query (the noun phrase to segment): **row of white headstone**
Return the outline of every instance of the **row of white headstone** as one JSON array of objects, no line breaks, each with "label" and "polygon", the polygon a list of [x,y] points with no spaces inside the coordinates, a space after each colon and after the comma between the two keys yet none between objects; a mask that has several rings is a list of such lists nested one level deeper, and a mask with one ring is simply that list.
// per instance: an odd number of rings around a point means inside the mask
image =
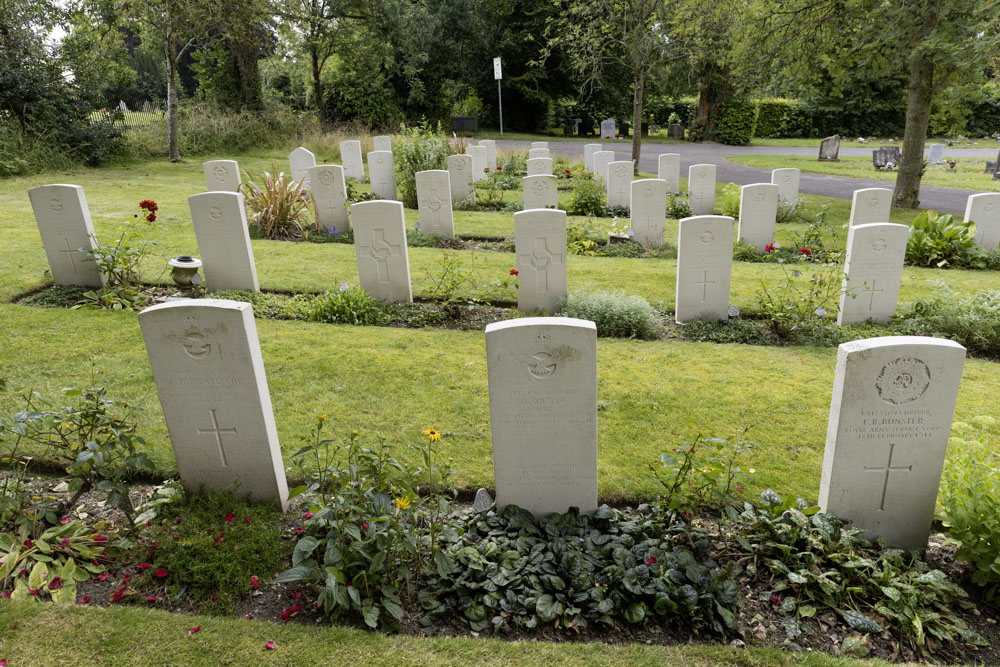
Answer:
[{"label": "row of white headstone", "polygon": [[[884,337],[846,343],[839,347],[820,488],[820,507],[856,523],[896,547],[912,549],[926,546],[965,357],[965,348],[951,341],[919,337]],[[287,483],[255,324],[250,304],[221,300],[178,300],[146,309],[139,320],[181,480],[189,490],[230,488],[235,482],[254,499],[287,508]],[[591,513],[598,504],[597,349],[595,323],[583,320],[547,317],[522,319],[490,324],[485,332],[496,498],[499,509],[513,503],[539,515],[576,509]]]}]

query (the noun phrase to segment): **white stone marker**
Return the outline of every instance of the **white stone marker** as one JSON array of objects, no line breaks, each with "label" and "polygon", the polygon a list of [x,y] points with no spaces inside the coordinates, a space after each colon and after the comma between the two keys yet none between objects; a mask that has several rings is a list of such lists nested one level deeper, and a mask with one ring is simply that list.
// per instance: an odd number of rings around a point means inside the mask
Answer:
[{"label": "white stone marker", "polygon": [[251,305],[247,303],[213,299],[183,299],[150,307],[139,313],[138,318],[181,481],[189,491],[196,492],[204,487],[218,491],[226,490],[239,483],[238,493],[248,493],[253,500],[275,503],[283,511],[287,509],[287,486],[270,397]]},{"label": "white stone marker", "polygon": [[608,178],[606,182],[606,191],[609,207],[628,207],[629,205],[631,183],[634,171],[632,161],[615,161],[608,164]]},{"label": "white stone marker", "polygon": [[800,170],[796,168],[782,168],[773,170],[772,169],[771,182],[779,187],[779,202],[783,201],[787,205],[796,205],[798,199],[800,176]]},{"label": "white stone marker", "polygon": [[36,186],[28,190],[29,197],[42,239],[45,252],[55,284],[101,287],[104,281],[95,261],[88,261],[88,252],[80,252],[80,248],[93,250],[97,245],[89,210],[82,186],[61,184]]},{"label": "white stone marker", "polygon": [[883,536],[890,547],[909,549],[925,548],[929,535],[966,352],[965,348],[953,341],[926,337],[893,336],[848,342],[839,346],[824,458],[819,500],[821,509],[851,521],[868,530],[871,537]]},{"label": "white stone marker", "polygon": [[548,208],[553,209],[558,206],[558,195],[557,178],[552,175],[541,174],[526,177],[522,179],[523,190],[522,195],[523,210]]},{"label": "white stone marker", "polygon": [[539,158],[550,158],[550,152],[548,148],[534,148],[529,150],[528,159]]},{"label": "white stone marker", "polygon": [[308,169],[317,165],[316,164],[315,154],[303,147],[298,147],[289,154],[289,160],[292,179],[296,183],[301,182],[304,190],[309,191]]},{"label": "white stone marker", "polygon": [[472,157],[472,173],[473,181],[476,182],[489,178],[485,170],[487,169],[487,148],[482,146],[469,146],[466,150],[467,154]]},{"label": "white stone marker", "polygon": [[667,192],[676,193],[680,193],[680,154],[673,153],[659,154],[658,161],[658,177],[666,182],[667,186]]},{"label": "white stone marker", "polygon": [[454,231],[453,214],[449,172],[445,170],[426,170],[415,173],[420,228],[422,232],[439,235],[450,239],[454,239]]},{"label": "white stone marker", "polygon": [[980,193],[968,197],[964,221],[973,221],[976,225],[976,241],[979,246],[989,250],[998,248],[1000,244],[1000,193]]},{"label": "white stone marker", "polygon": [[392,152],[391,138],[386,135],[378,135],[373,138],[374,151]]},{"label": "white stone marker", "polygon": [[584,145],[584,169],[590,172],[594,172],[594,154],[597,152],[602,150],[602,145],[598,143],[592,143]]},{"label": "white stone marker", "polygon": [[847,324],[872,320],[876,322],[889,322],[895,314],[910,226],[890,223],[870,223],[849,227],[848,234],[845,266],[839,305],[838,324]]},{"label": "white stone marker", "polygon": [[602,121],[600,126],[601,128],[601,137],[607,139],[612,139],[616,138],[616,130],[615,121],[613,118],[609,118]]},{"label": "white stone marker", "polygon": [[496,140],[479,140],[478,145],[482,146],[487,148],[487,167],[492,171],[496,170],[497,164],[497,155]]},{"label": "white stone marker", "polygon": [[560,300],[566,296],[568,291],[567,252],[566,248],[567,220],[565,211],[532,209],[514,213],[516,258],[516,267],[519,273],[518,309],[528,313],[541,309],[551,314],[558,307]]},{"label": "white stone marker", "polygon": [[526,161],[527,173],[528,176],[544,174],[547,175],[552,175],[552,158],[531,158]]},{"label": "white stone marker", "polygon": [[755,246],[758,254],[764,253],[765,246],[773,242],[774,238],[779,192],[779,186],[765,183],[742,186],[741,190],[739,224],[737,237],[741,242]]},{"label": "white stone marker", "polygon": [[712,164],[699,164],[689,167],[688,190],[690,207],[694,216],[710,215],[714,213],[716,165]]},{"label": "white stone marker", "polygon": [[868,188],[854,191],[850,216],[850,226],[880,222],[888,222],[890,213],[893,190],[882,188]]},{"label": "white stone marker", "polygon": [[239,192],[241,183],[241,177],[237,160],[215,160],[202,163],[206,184],[206,191],[218,191]]},{"label": "white stone marker", "polygon": [[356,140],[340,141],[341,161],[344,171],[345,178],[350,178],[360,183],[364,181],[364,168],[360,141]]},{"label": "white stone marker", "polygon": [[474,203],[475,199],[475,192],[473,184],[472,167],[472,157],[464,154],[448,155],[446,160],[449,176],[452,199],[453,204]]},{"label": "white stone marker", "polygon": [[601,182],[606,182],[608,178],[608,166],[614,159],[614,151],[598,151],[594,153],[593,160],[593,173],[603,181]]},{"label": "white stone marker", "polygon": [[597,507],[597,368],[596,325],[590,321],[568,318],[540,317],[519,319],[489,324],[486,329],[486,346],[497,510],[513,503],[537,516],[564,512],[575,506],[582,513],[592,513]]},{"label": "white stone marker", "polygon": [[350,220],[346,206],[347,197],[343,166],[326,164],[313,167],[308,170],[308,175],[311,185],[310,194],[316,209],[317,223],[328,232],[344,233],[351,230]]},{"label": "white stone marker", "polygon": [[731,279],[734,221],[732,217],[709,215],[684,218],[679,221],[678,240],[678,255],[675,306],[675,319],[679,323],[701,320],[726,320],[728,316]]},{"label": "white stone marker", "polygon": [[929,145],[929,155],[928,159],[929,163],[935,165],[942,164],[943,160],[943,152],[945,147],[944,144],[939,143],[935,143]]},{"label": "white stone marker", "polygon": [[374,151],[367,154],[371,188],[373,193],[381,199],[392,200],[397,199],[395,181],[393,153],[385,151]]},{"label": "white stone marker", "polygon": [[549,145],[547,141],[539,141],[537,142],[531,142],[530,146],[530,150],[537,149],[544,149],[549,150]]},{"label": "white stone marker", "polygon": [[208,192],[190,196],[188,202],[208,291],[236,289],[259,291],[257,275],[248,230],[243,193]]},{"label": "white stone marker", "polygon": [[665,241],[665,227],[667,183],[661,179],[642,179],[631,182],[631,199],[630,203],[631,227],[634,241],[644,246],[660,247]]},{"label": "white stone marker", "polygon": [[375,299],[388,303],[412,301],[410,273],[406,240],[405,221],[402,203],[397,201],[369,201],[352,204],[351,210],[360,285]]}]

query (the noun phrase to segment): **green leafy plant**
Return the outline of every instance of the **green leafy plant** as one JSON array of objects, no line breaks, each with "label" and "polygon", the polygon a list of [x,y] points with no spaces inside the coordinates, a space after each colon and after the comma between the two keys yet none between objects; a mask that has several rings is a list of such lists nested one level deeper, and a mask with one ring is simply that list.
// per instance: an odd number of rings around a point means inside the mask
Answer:
[{"label": "green leafy plant", "polygon": [[240,187],[245,197],[246,204],[253,213],[248,223],[255,227],[264,238],[275,240],[300,240],[306,227],[307,201],[301,182],[297,182],[282,172],[275,174],[276,170],[272,162],[272,172],[265,171],[259,175],[245,171],[246,178]]},{"label": "green leafy plant", "polygon": [[577,220],[569,221],[567,225],[567,247],[569,254],[592,256],[597,255],[598,243],[600,236],[600,231],[590,218],[583,221]]},{"label": "green leafy plant", "polygon": [[649,466],[654,476],[663,487],[665,492],[657,501],[657,506],[666,511],[691,516],[695,513],[707,509],[718,509],[742,496],[750,476],[756,471],[748,465],[753,457],[754,444],[744,438],[746,429],[725,439],[698,436],[693,443],[684,443],[660,455],[660,469]]},{"label": "green leafy plant", "polygon": [[87,249],[88,261],[93,261],[105,279],[108,287],[131,288],[139,283],[138,271],[141,263],[156,243],[142,237],[154,224],[158,205],[153,200],[144,200],[139,203],[140,213],[135,214],[133,220],[127,222],[120,228],[118,237],[109,245],[100,245],[92,249]]},{"label": "green leafy plant", "polygon": [[974,354],[991,358],[1000,358],[1000,290],[992,289],[978,291],[973,294],[956,293],[943,284],[938,284],[933,298],[920,299],[902,310],[897,319],[903,333],[915,335],[929,335],[949,338],[961,344]]},{"label": "green leafy plant", "polygon": [[913,265],[929,267],[966,266],[983,267],[983,262],[978,257],[978,247],[975,240],[976,228],[974,221],[962,222],[950,214],[940,215],[932,211],[924,211],[914,219],[906,250],[906,262]]},{"label": "green leafy plant", "polygon": [[623,292],[599,292],[597,293],[576,293],[569,295],[558,311],[559,316],[578,318],[595,322],[599,336],[631,338],[653,338],[662,330],[662,320],[645,298],[633,295],[627,295]]},{"label": "green leafy plant", "polygon": [[393,153],[396,169],[396,182],[398,195],[405,207],[417,209],[416,172],[427,170],[447,169],[446,161],[449,151],[445,137],[440,128],[440,124],[432,125],[426,121],[412,127],[401,125],[400,133],[403,138],[393,146]]},{"label": "green leafy plant", "polygon": [[601,216],[605,214],[607,207],[607,198],[602,183],[595,179],[574,179],[573,183],[572,192],[568,206],[568,212],[572,215]]},{"label": "green leafy plant", "polygon": [[721,214],[739,220],[742,190],[740,185],[733,183],[729,183],[724,186],[721,201]]},{"label": "green leafy plant", "polygon": [[478,207],[483,210],[502,210],[507,206],[504,202],[505,192],[511,188],[506,187],[509,174],[504,172],[502,165],[498,165],[497,169],[491,170],[487,167],[487,176],[474,184],[477,191],[476,199]]},{"label": "green leafy plant", "polygon": [[691,217],[693,213],[690,207],[689,203],[684,195],[675,193],[670,193],[667,197],[667,217],[674,219],[681,219]]},{"label": "green leafy plant", "polygon": [[[776,223],[781,224],[795,222],[799,218],[799,214],[804,204],[804,199],[800,198],[793,202],[788,201],[783,198],[779,197],[776,215]],[[829,207],[829,202],[823,205]]]},{"label": "green leafy plant", "polygon": [[340,289],[316,295],[299,295],[288,305],[289,315],[296,319],[304,319],[308,321],[369,326],[379,326],[388,323],[390,317],[383,306],[361,287],[348,287],[345,282]]},{"label": "green leafy plant", "polygon": [[149,302],[149,298],[137,289],[133,287],[119,287],[106,287],[95,290],[89,290],[81,294],[78,299],[70,308],[75,309],[92,309],[110,311],[129,311],[140,310]]},{"label": "green leafy plant", "polygon": [[815,268],[798,270],[783,267],[784,281],[774,285],[762,280],[754,293],[758,307],[773,334],[783,340],[810,339],[827,342],[837,339],[829,314],[839,301],[842,285],[842,274],[839,265],[826,264]]},{"label": "green leafy plant", "polygon": [[736,99],[728,99],[720,105],[714,136],[716,140],[724,144],[733,145],[745,145],[749,144],[754,135],[758,111],[757,106],[752,100]]},{"label": "green leafy plant", "polygon": [[473,252],[467,269],[459,253],[446,252],[440,256],[436,273],[427,268],[426,274],[430,282],[427,288],[430,297],[438,302],[443,311],[451,317],[457,317],[462,306],[473,306],[477,300],[469,296],[460,296],[459,292],[464,288],[474,288],[478,287],[477,277],[476,256]]}]

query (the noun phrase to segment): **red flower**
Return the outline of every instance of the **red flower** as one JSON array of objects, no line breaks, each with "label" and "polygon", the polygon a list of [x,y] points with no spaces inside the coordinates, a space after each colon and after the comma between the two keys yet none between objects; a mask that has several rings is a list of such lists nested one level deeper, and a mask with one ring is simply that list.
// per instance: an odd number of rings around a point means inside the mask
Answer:
[{"label": "red flower", "polygon": [[149,222],[154,222],[156,219],[156,214],[153,212],[149,212],[145,217],[145,219]]},{"label": "red flower", "polygon": [[804,247],[800,249],[801,253],[807,256],[811,255],[811,251],[808,247]]},{"label": "red flower", "polygon": [[138,569],[142,570],[147,569],[151,567],[152,566],[148,563],[143,562],[143,563],[138,564]]},{"label": "red flower", "polygon": [[100,535],[96,535],[93,539],[97,542],[106,542],[108,538],[106,536]]},{"label": "red flower", "polygon": [[483,169],[484,173],[489,173],[489,168],[487,167]]},{"label": "red flower", "polygon": [[657,559],[655,557],[651,556],[645,561],[647,565],[651,565],[656,563]]},{"label": "red flower", "polygon": [[519,271],[515,268],[516,269],[510,269],[509,274],[513,276],[515,276],[519,275]]},{"label": "red flower", "polygon": [[91,598],[91,596],[87,595],[82,598],[81,597],[80,603],[83,604],[88,604]]},{"label": "red flower", "polygon": [[103,573],[98,576],[99,581],[103,581],[102,582],[107,580],[109,576],[107,573]]},{"label": "red flower", "polygon": [[69,539],[68,538],[64,538],[61,542],[60,544],[62,548],[64,548],[68,547],[69,543]]},{"label": "red flower", "polygon": [[300,535],[304,533],[305,531],[305,529],[301,528],[297,528],[293,531],[296,535]]},{"label": "red flower", "polygon": [[252,588],[257,589],[259,588],[259,581],[258,577],[252,575],[250,579]]},{"label": "red flower", "polygon": [[189,635],[192,635],[200,631],[201,627],[202,626],[198,625],[187,631]]},{"label": "red flower", "polygon": [[496,169],[498,170],[496,171],[502,171],[502,166],[498,165]]},{"label": "red flower", "polygon": [[38,592],[38,590],[36,589],[28,589],[29,595],[36,596],[37,596]]},{"label": "red flower", "polygon": [[1,593],[0,592],[0,597],[6,598],[10,598],[12,593],[5,591]]},{"label": "red flower", "polygon": [[297,602],[301,597],[302,593],[301,591],[296,591],[292,593],[293,597],[293,601]]},{"label": "red flower", "polygon": [[230,513],[227,513],[224,519],[226,523],[232,523],[234,520],[234,514]]},{"label": "red flower", "polygon": [[773,604],[777,605],[781,604],[781,599],[774,595],[770,595],[770,600]]},{"label": "red flower", "polygon": [[310,519],[315,515],[311,512],[306,512],[304,515],[304,519],[308,520],[309,519]]},{"label": "red flower", "polygon": [[369,523],[367,522],[362,522],[362,528],[367,531],[368,529],[369,531]]},{"label": "red flower", "polygon": [[151,525],[151,521],[146,521],[144,525],[147,527],[150,527]]},{"label": "red flower", "polygon": [[247,525],[251,525],[251,522],[249,518],[248,517],[244,517],[243,520]]},{"label": "red flower", "polygon": [[152,200],[146,200],[139,201],[139,208],[150,211],[154,211],[158,210],[158,206],[156,202]]},{"label": "red flower", "polygon": [[33,546],[33,541],[30,539],[25,539],[23,543],[24,546],[30,548]]},{"label": "red flower", "polygon": [[68,523],[71,519],[68,517],[63,517],[60,521],[61,524],[64,525]]},{"label": "red flower", "polygon": [[158,568],[155,572],[155,576],[160,579],[165,578],[168,574],[168,570],[165,568]]},{"label": "red flower", "polygon": [[150,595],[146,597],[146,601],[153,602],[151,601],[155,601],[158,599],[157,596],[153,595]]},{"label": "red flower", "polygon": [[568,174],[570,174],[571,173],[569,169],[565,169],[565,173]]},{"label": "red flower", "polygon": [[768,244],[764,247],[765,252],[772,252],[774,249],[774,244],[773,242]]},{"label": "red flower", "polygon": [[738,492],[743,493],[744,491],[744,490],[740,485],[736,485],[735,489],[736,488]]},{"label": "red flower", "polygon": [[175,523],[179,524],[182,523],[182,518],[180,517],[176,517],[175,522]]},{"label": "red flower", "polygon": [[61,577],[57,576],[50,581],[48,586],[49,590],[57,590],[62,588],[62,584]]},{"label": "red flower", "polygon": [[275,644],[273,641],[269,641],[265,643],[265,649],[270,650],[274,649],[275,648]]}]

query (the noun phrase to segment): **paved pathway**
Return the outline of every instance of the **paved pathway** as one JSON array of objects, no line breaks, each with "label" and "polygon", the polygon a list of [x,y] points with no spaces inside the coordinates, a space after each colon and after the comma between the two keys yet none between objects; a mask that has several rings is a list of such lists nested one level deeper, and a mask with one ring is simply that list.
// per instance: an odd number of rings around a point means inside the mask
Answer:
[{"label": "paved pathway", "polygon": [[[681,176],[685,177],[689,166],[702,163],[713,163],[717,165],[717,182],[732,182],[742,185],[761,182],[770,182],[770,170],[745,166],[726,160],[726,156],[744,154],[801,155],[816,156],[819,148],[808,147],[746,146],[730,146],[714,143],[694,143],[676,144],[643,143],[640,170],[655,174],[658,168],[658,155],[662,153],[679,153],[681,157]],[[799,192],[851,200],[854,190],[872,187],[894,188],[894,182],[801,172]],[[942,212],[964,214],[967,198],[978,191],[923,185],[920,194],[920,206]],[[576,141],[548,141],[553,154],[582,159],[584,142]],[[997,149],[945,148],[945,157],[995,159]],[[631,160],[631,144],[613,143],[616,160]],[[844,156],[871,156],[871,148],[845,148],[839,152]],[[504,148],[528,149],[530,142],[504,140],[497,143]]]}]

